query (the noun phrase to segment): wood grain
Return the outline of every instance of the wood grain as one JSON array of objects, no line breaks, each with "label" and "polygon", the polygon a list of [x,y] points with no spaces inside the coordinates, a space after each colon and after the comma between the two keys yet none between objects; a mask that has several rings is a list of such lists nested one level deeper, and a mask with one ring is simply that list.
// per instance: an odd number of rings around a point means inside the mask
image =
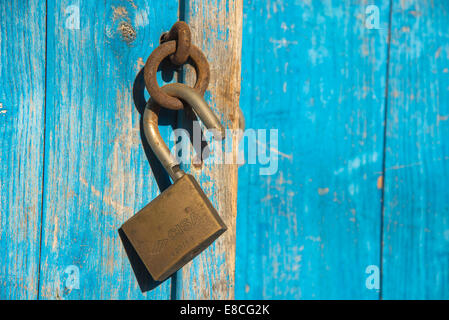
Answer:
[{"label": "wood grain", "polygon": [[27,1],[0,1],[0,167],[0,254],[1,258],[0,269],[0,299],[33,299],[37,298],[40,229],[41,229],[42,178],[44,130],[45,94],[45,2]]},{"label": "wood grain", "polygon": [[[238,127],[238,113],[240,89],[241,33],[242,27],[242,0],[189,0],[186,6],[187,10],[186,14],[187,20],[192,31],[193,42],[203,50],[209,62],[211,71],[211,81],[206,95],[208,103],[216,113],[220,115],[223,122],[230,129]],[[178,299],[234,299],[235,259],[235,225],[237,209],[237,164],[210,164],[204,163],[201,168],[190,167],[185,169],[192,173],[198,179],[206,194],[211,200],[226,224],[228,229],[214,244],[181,270],[178,274],[176,291]],[[186,72],[186,82],[191,85],[194,83],[194,72]],[[181,112],[180,119],[181,125],[188,121]]]},{"label": "wood grain", "polygon": [[378,187],[382,166],[389,1],[375,1],[380,9],[380,29],[366,29],[365,24],[365,9],[372,1],[290,1],[276,0],[262,4],[257,1],[245,1],[242,68],[242,87],[241,106],[249,128],[278,129],[279,142],[275,149],[268,143],[268,150],[278,157],[278,169],[275,175],[262,176],[258,170],[266,165],[246,165],[240,168],[237,232],[236,297],[246,299],[378,299],[379,291],[366,288],[366,268],[372,264],[380,268],[381,191]]},{"label": "wood grain", "polygon": [[[142,145],[139,111],[133,99],[133,87],[136,76],[150,53],[157,46],[161,32],[169,29],[177,19],[178,1],[79,1],[80,30],[69,28],[72,16],[67,9],[72,1],[48,1],[48,67],[45,158],[44,220],[42,246],[40,299],[170,299],[170,279],[149,293],[142,294],[117,232],[122,223],[154,198],[159,192]],[[79,289],[73,286],[74,273],[70,271],[75,267],[79,269]],[[161,132],[167,138],[169,129],[161,126]]]},{"label": "wood grain", "polygon": [[[0,1],[0,299],[273,299],[449,299],[449,192],[445,186],[449,171],[449,35],[449,7],[446,0],[308,1],[177,0],[51,1],[13,1]],[[141,83],[138,74],[163,32],[168,30],[179,17],[185,17],[192,29],[194,43],[203,49],[211,65],[211,81],[206,99],[228,128],[237,128],[241,73],[242,77],[241,105],[249,129],[278,129],[279,142],[274,145],[259,138],[258,142],[278,157],[278,171],[272,176],[261,175],[259,170],[267,165],[222,165],[182,166],[194,174],[228,226],[228,231],[200,256],[154,290],[142,294],[117,231],[121,224],[155,197],[169,182],[142,139],[141,122],[142,92],[135,92]],[[191,119],[184,113],[167,112],[161,116],[160,132],[169,144],[170,126],[188,126]],[[380,8],[380,29],[367,29],[365,8],[373,3]],[[366,288],[367,266],[381,268],[382,290]],[[184,80],[192,85],[195,75],[188,69]],[[159,75],[159,84],[171,81],[169,73]],[[79,270],[79,286],[73,287],[74,270]],[[391,27],[391,49],[389,55],[387,37]],[[79,8],[79,29],[75,13]]]},{"label": "wood grain", "polygon": [[449,172],[449,36],[449,2],[441,0],[434,1],[409,1],[393,2],[392,29],[386,148],[383,275],[383,299],[449,299],[449,191],[446,185]]}]

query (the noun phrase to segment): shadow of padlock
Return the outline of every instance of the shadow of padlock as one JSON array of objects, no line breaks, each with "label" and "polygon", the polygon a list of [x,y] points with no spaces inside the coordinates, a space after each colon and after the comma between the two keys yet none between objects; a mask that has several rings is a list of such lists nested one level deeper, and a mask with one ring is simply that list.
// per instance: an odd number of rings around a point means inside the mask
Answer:
[{"label": "shadow of padlock", "polygon": [[[121,228],[154,280],[162,281],[181,268],[215,241],[227,228],[210,201],[204,193],[195,178],[182,170],[160,135],[158,128],[158,116],[160,107],[150,99],[145,110],[143,119],[145,135],[152,149],[172,179],[175,182],[136,214],[124,223]],[[193,89],[183,84],[175,83],[166,85],[162,89],[168,94],[179,98],[188,103],[209,130],[213,129],[216,139],[223,139],[225,130],[202,96]]]}]

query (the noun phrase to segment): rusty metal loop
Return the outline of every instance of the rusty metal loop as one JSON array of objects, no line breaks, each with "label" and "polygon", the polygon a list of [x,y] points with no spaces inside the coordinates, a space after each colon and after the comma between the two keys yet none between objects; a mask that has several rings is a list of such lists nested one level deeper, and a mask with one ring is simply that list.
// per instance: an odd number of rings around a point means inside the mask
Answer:
[{"label": "rusty metal loop", "polygon": [[[172,40],[173,41],[164,42],[153,51],[147,60],[144,69],[144,78],[146,87],[152,99],[158,104],[163,107],[174,110],[179,110],[183,108],[183,103],[178,98],[170,96],[159,87],[157,80],[157,73],[160,63],[168,56],[176,52],[176,41]],[[194,88],[199,94],[204,95],[209,83],[210,77],[210,71],[208,62],[202,51],[197,47],[191,44],[190,48],[189,57],[192,63],[191,64],[195,67],[197,79]]]},{"label": "rusty metal loop", "polygon": [[161,43],[169,41],[175,40],[177,45],[175,53],[170,55],[170,59],[173,64],[178,65],[183,65],[187,60],[189,56],[191,44],[191,32],[189,27],[186,23],[182,21],[177,21],[172,27],[168,33],[164,33],[161,38]]}]

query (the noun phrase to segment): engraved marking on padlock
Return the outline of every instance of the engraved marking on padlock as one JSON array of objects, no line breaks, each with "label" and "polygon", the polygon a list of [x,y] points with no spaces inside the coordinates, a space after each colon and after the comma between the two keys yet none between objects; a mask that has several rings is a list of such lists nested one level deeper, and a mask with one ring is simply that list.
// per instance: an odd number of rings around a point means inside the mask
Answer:
[{"label": "engraved marking on padlock", "polygon": [[[204,220],[199,214],[192,211],[189,217],[182,220],[173,227],[168,230],[167,238],[159,239],[155,242],[153,246],[154,250],[150,251],[152,255],[159,255],[164,249],[167,245],[169,241],[174,241],[182,235],[189,232],[195,227],[199,227]],[[189,206],[186,210],[191,209]]]},{"label": "engraved marking on padlock", "polygon": [[170,239],[161,239],[154,243],[153,250],[150,251],[150,254],[153,255],[159,255],[165,248],[166,247],[169,240]]}]

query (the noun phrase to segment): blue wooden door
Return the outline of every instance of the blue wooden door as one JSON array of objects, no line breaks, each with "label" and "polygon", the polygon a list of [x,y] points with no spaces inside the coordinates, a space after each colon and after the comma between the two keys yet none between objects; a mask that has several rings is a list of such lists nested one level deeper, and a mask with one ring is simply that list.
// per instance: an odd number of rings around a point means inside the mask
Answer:
[{"label": "blue wooden door", "polygon": [[[135,299],[234,298],[257,299],[405,299],[449,298],[449,209],[447,198],[449,115],[449,5],[446,0],[366,1],[208,0],[20,1],[0,1],[0,299]],[[185,166],[199,181],[229,227],[223,237],[173,277],[156,286],[143,280],[143,293],[117,233],[119,226],[170,184],[142,139],[141,114],[148,96],[142,87],[142,68],[148,55],[158,45],[159,35],[180,18],[192,26],[193,40],[205,53],[211,65],[212,77],[206,98],[227,128],[238,128],[238,96],[249,129],[267,129],[267,136],[257,135],[256,143],[265,154],[254,164],[248,162],[237,170],[237,164],[221,166],[203,164],[203,168]],[[159,129],[170,146],[171,125],[184,126],[187,120],[183,113],[165,112]],[[192,85],[195,74],[188,69],[182,75],[160,75],[160,83],[180,80]]]},{"label": "blue wooden door", "polygon": [[[20,5],[18,0],[14,5],[3,1],[0,5],[1,26],[0,41],[0,75],[0,124],[1,135],[0,160],[1,164],[0,179],[1,190],[0,201],[1,205],[0,220],[0,295],[1,299],[32,299],[37,297],[40,243],[42,195],[45,106],[45,36],[45,19],[46,11],[44,2],[36,2]],[[30,24],[22,23],[23,19]]]},{"label": "blue wooden door", "polygon": [[[225,101],[217,84],[221,79],[218,74],[225,76],[231,85],[238,86],[240,53],[240,29],[229,28],[241,19],[241,10],[216,1],[191,1],[187,4],[178,0],[162,1],[81,1],[30,1],[0,2],[1,83],[0,92],[1,110],[1,162],[0,299],[160,299],[195,298],[232,298],[234,282],[236,165],[218,168],[205,164],[193,173],[203,185],[207,182],[211,185],[204,188],[229,227],[228,232],[196,259],[171,278],[158,285],[145,278],[140,282],[129,261],[118,232],[119,226],[171,184],[168,177],[156,163],[144,138],[141,117],[148,96],[144,89],[142,69],[149,54],[158,46],[161,33],[168,30],[180,18],[186,19],[192,28],[195,43],[205,52],[213,66],[207,97],[209,103],[229,128],[235,122],[229,120],[238,108],[238,87]],[[183,124],[183,113],[167,112],[161,115],[160,132],[170,145],[170,125]],[[159,75],[160,83],[176,80],[176,74]],[[219,23],[216,15],[205,20],[201,18],[204,12],[218,11]],[[234,66],[224,63],[226,50],[235,60]],[[228,45],[236,48],[229,52]],[[190,71],[185,76],[190,81]]]},{"label": "blue wooden door", "polygon": [[278,157],[278,172],[274,175],[260,175],[260,166],[245,166],[239,169],[239,195],[237,223],[236,297],[250,299],[405,299],[449,299],[449,210],[447,193],[449,145],[449,44],[448,40],[449,2],[444,0],[428,1],[413,0],[401,1],[293,1],[275,0],[266,2],[244,1],[244,12],[241,107],[246,117],[248,127],[278,129],[279,140],[270,152]]}]

